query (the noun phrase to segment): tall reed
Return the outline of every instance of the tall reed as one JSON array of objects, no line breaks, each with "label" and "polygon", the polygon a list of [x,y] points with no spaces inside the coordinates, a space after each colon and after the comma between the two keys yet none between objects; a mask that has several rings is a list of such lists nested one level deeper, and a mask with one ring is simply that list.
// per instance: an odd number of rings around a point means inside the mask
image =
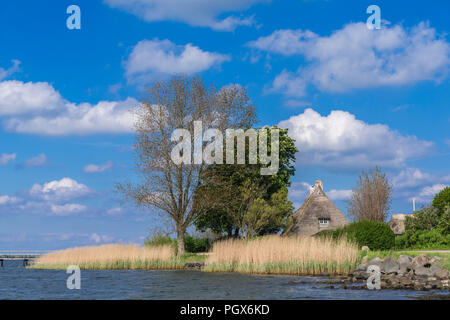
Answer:
[{"label": "tall reed", "polygon": [[234,272],[250,273],[271,274],[316,275],[325,272],[331,274],[347,274],[354,269],[359,259],[359,254],[357,245],[344,239],[337,240],[309,237],[290,237],[269,236],[249,241],[241,240],[227,240],[215,243],[211,253],[206,261],[205,271]]},{"label": "tall reed", "polygon": [[70,265],[77,265],[81,268],[88,269],[175,269],[182,268],[183,264],[175,258],[175,252],[172,246],[166,245],[154,247],[140,247],[136,245],[129,245],[107,244],[109,245],[79,247],[58,251],[44,255],[38,258],[32,266],[36,268],[43,268],[47,267],[60,268]]}]

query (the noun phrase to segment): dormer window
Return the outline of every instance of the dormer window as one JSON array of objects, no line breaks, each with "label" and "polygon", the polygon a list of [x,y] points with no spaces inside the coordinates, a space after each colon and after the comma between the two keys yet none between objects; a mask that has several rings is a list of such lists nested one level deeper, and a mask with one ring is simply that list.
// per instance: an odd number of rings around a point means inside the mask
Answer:
[{"label": "dormer window", "polygon": [[329,225],[330,219],[328,218],[319,218],[319,227],[328,227]]}]

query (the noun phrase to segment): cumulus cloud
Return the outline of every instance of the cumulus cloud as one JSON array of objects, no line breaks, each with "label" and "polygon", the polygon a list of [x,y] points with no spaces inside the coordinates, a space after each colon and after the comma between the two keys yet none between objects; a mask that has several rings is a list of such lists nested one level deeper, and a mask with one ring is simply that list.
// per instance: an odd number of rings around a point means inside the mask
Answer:
[{"label": "cumulus cloud", "polygon": [[[291,201],[293,201],[294,206],[297,210],[299,208],[310,193],[310,188],[315,184],[306,182],[294,182],[289,189],[289,197]],[[353,190],[339,190],[335,189],[327,190],[326,186],[324,186],[324,191],[329,198],[334,201],[337,200],[348,200],[351,196]]]},{"label": "cumulus cloud", "polygon": [[60,205],[52,204],[51,206],[50,204],[51,211],[54,215],[61,216],[66,216],[81,212],[82,211],[86,210],[86,206],[78,204],[68,204]]},{"label": "cumulus cloud", "polygon": [[231,60],[229,56],[217,53],[205,51],[191,44],[181,45],[176,45],[172,42],[168,40],[162,40],[155,39],[151,40],[145,40],[141,41],[134,47],[125,64],[127,77],[131,82],[140,81],[147,81],[154,78],[177,73],[192,74],[206,70],[215,65],[219,65],[225,61]]},{"label": "cumulus cloud", "polygon": [[83,170],[86,173],[100,173],[108,170],[112,168],[113,167],[113,163],[110,159],[109,161],[102,165],[90,164],[84,167]]},{"label": "cumulus cloud", "polygon": [[432,199],[437,189],[450,183],[450,174],[441,174],[424,172],[417,168],[411,168],[409,167],[402,170],[395,175],[391,179],[393,186],[393,197],[411,201],[414,197],[418,203],[429,203]]},{"label": "cumulus cloud", "polygon": [[296,81],[296,88],[303,88],[307,83],[311,83],[320,90],[330,92],[344,92],[349,90],[384,86],[414,84],[420,81],[440,81],[448,75],[450,63],[450,45],[444,38],[440,38],[429,24],[422,22],[410,29],[406,29],[399,25],[391,27],[385,27],[375,32],[367,29],[365,23],[351,23],[327,36],[320,36],[310,31],[296,30],[278,30],[269,35],[248,43],[250,47],[271,53],[288,56],[301,55],[306,59],[306,65],[291,73],[284,71],[274,80],[273,90],[292,96],[301,96],[305,90],[291,90],[287,83],[280,86],[279,82],[288,76],[291,81]]},{"label": "cumulus cloud", "polygon": [[12,80],[0,82],[0,116],[9,116],[29,114],[37,114],[58,109],[63,106],[64,102],[61,96],[49,83],[43,82],[30,82],[26,83],[19,81]]},{"label": "cumulus cloud", "polygon": [[417,168],[407,168],[400,171],[397,175],[393,177],[392,182],[394,187],[401,189],[407,188],[411,188],[419,186],[430,183],[438,178],[428,173],[424,172]]},{"label": "cumulus cloud", "polygon": [[33,198],[56,202],[65,201],[69,201],[78,198],[84,197],[93,193],[93,191],[85,185],[78,182],[70,178],[65,177],[60,180],[56,180],[46,183],[42,185],[38,184],[34,184],[29,193]]},{"label": "cumulus cloud", "polygon": [[4,153],[0,155],[0,166],[4,166],[9,164],[10,163],[15,161],[16,159],[16,153],[10,154],[8,154]]},{"label": "cumulus cloud", "polygon": [[352,190],[339,190],[333,189],[328,192],[326,192],[327,196],[332,200],[346,200],[350,199],[352,194]]},{"label": "cumulus cloud", "polygon": [[16,204],[22,201],[22,199],[17,197],[11,197],[7,195],[2,195],[4,196],[0,196],[0,205],[7,205]]},{"label": "cumulus cloud", "polygon": [[48,135],[61,135],[76,134],[80,135],[104,133],[127,133],[132,132],[133,124],[133,116],[130,111],[138,106],[139,102],[131,97],[123,101],[101,101],[94,105],[87,103],[76,104],[66,100],[49,84],[45,82],[30,82],[26,83],[19,81],[5,81],[0,83],[0,115],[3,119],[2,123],[6,130],[13,132],[22,133]]},{"label": "cumulus cloud", "polygon": [[10,76],[14,73],[19,71],[20,69],[20,67],[19,67],[21,63],[19,60],[12,60],[13,65],[8,69],[0,68],[0,81]]},{"label": "cumulus cloud", "polygon": [[433,199],[435,195],[448,186],[449,185],[439,184],[433,184],[435,185],[425,187],[421,190],[420,191],[417,196],[411,197],[412,198],[410,199],[415,198],[416,202],[421,203],[430,203]]},{"label": "cumulus cloud", "polygon": [[94,233],[90,235],[89,238],[90,241],[96,243],[96,244],[109,242],[113,241],[114,238],[106,235],[100,235],[96,233]]},{"label": "cumulus cloud", "polygon": [[215,30],[222,31],[231,31],[240,26],[249,26],[254,24],[253,17],[244,17],[228,16],[222,19],[217,17],[230,12],[239,12],[247,9],[256,3],[267,2],[270,0],[198,0],[194,1],[176,0],[136,0],[132,1],[124,0],[104,0],[109,6],[127,11],[149,22],[162,21],[176,21],[186,23],[192,26],[210,27]]},{"label": "cumulus cloud", "polygon": [[302,79],[298,77],[294,74],[284,69],[279,75],[277,75],[273,81],[272,86],[267,92],[283,92],[287,95],[291,97],[301,97],[305,96],[306,88],[306,82]]},{"label": "cumulus cloud", "polygon": [[28,168],[45,166],[46,165],[48,164],[47,156],[45,154],[41,154],[39,155],[26,160],[24,164],[24,167]]},{"label": "cumulus cloud", "polygon": [[357,119],[354,115],[348,112],[339,110],[332,111],[328,116],[323,116],[309,107],[303,113],[280,122],[278,126],[289,129],[289,135],[296,140],[296,145],[299,150],[296,161],[297,165],[316,165],[333,168],[359,169],[376,166],[389,167],[401,167],[405,165],[405,161],[411,158],[421,156],[431,151],[433,143],[421,140],[414,136],[404,136],[385,125],[379,124],[369,124]]}]

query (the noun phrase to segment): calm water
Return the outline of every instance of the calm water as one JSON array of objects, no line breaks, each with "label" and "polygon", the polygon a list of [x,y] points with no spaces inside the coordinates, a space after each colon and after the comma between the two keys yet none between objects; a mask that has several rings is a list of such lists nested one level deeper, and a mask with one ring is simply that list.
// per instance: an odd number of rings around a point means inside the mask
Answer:
[{"label": "calm water", "polygon": [[[255,276],[232,274],[205,273],[197,271],[97,271],[81,270],[81,290],[70,290],[66,288],[66,280],[69,275],[63,270],[38,270],[26,269],[22,267],[22,262],[6,261],[4,267],[0,269],[0,299],[366,299],[409,299],[424,296],[425,292],[383,290],[379,291],[359,290],[346,290],[313,288],[313,286],[320,287],[326,284],[313,284],[315,278],[307,277],[277,276]],[[295,281],[310,281],[312,284],[300,284]]]}]

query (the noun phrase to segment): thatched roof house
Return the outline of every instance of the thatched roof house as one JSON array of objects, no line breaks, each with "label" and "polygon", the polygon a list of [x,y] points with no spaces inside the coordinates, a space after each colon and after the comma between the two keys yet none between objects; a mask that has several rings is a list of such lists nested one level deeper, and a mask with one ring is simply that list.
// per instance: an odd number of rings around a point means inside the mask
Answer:
[{"label": "thatched roof house", "polygon": [[396,236],[401,235],[405,232],[405,226],[406,214],[393,214],[390,221],[388,223],[391,229],[394,233]]},{"label": "thatched roof house", "polygon": [[317,180],[314,186],[310,188],[310,194],[306,199],[303,204],[293,215],[293,222],[286,230],[285,234],[288,235],[311,236],[323,230],[334,229],[347,225],[349,222],[343,214],[332,202],[326,195],[323,190],[323,183],[321,180]]}]

